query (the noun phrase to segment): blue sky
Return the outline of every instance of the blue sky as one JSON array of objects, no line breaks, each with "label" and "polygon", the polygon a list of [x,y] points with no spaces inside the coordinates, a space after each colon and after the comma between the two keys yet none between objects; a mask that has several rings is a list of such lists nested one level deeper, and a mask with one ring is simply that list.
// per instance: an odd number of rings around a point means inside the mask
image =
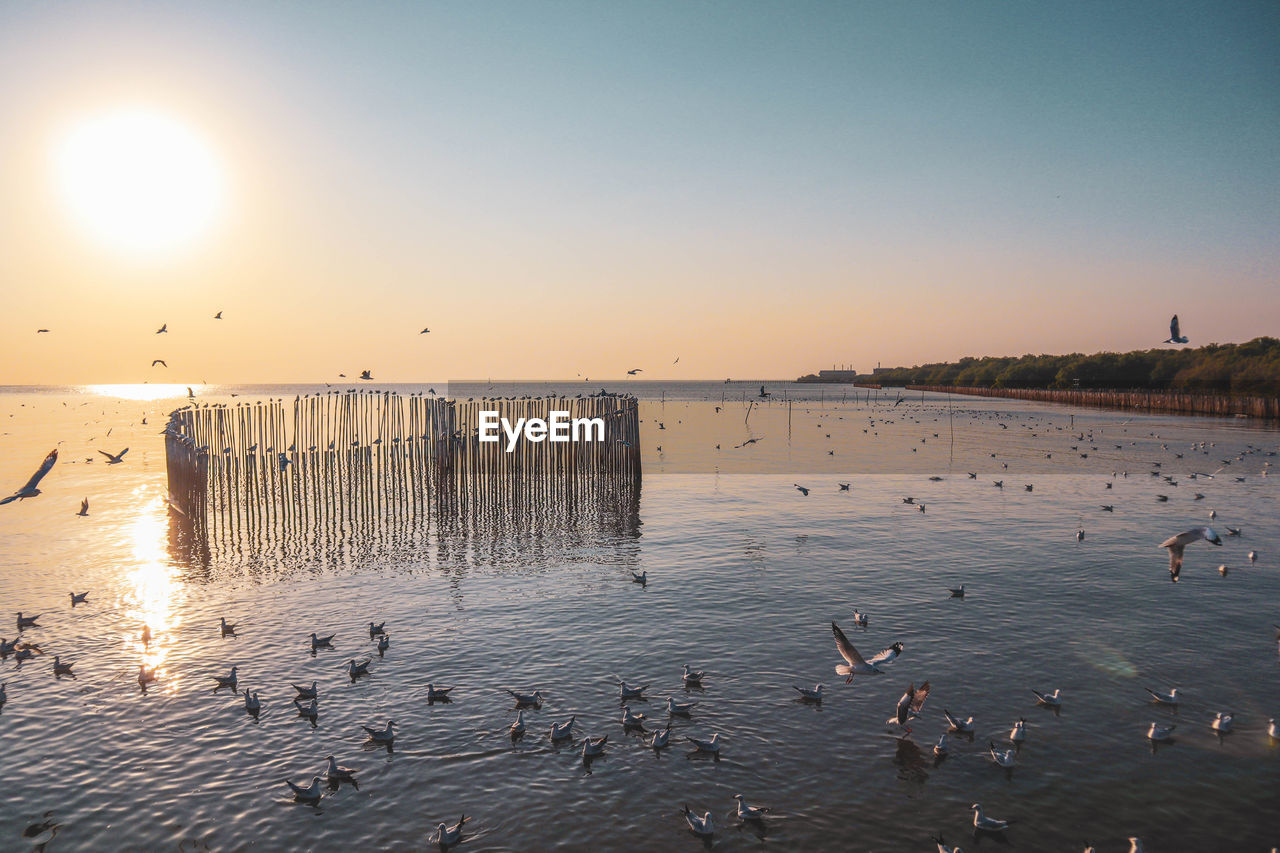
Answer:
[{"label": "blue sky", "polygon": [[[1157,345],[1169,314],[1178,311],[1194,344],[1280,333],[1280,204],[1280,6],[1273,3],[685,3],[10,4],[0,8],[0,177],[17,183],[0,210],[0,282],[44,281],[0,329],[14,334],[96,291],[124,292],[125,302],[182,318],[186,298],[297,316],[297,328],[278,323],[279,364],[208,354],[209,339],[193,336],[178,362],[231,379],[305,379],[319,357],[382,364],[397,378],[415,378],[420,341],[395,342],[386,334],[387,304],[439,328],[431,375],[568,376],[583,370],[607,376],[644,361],[660,376],[677,353],[686,377],[788,376],[837,361],[909,363],[970,355],[1133,348]],[[225,156],[233,200],[230,223],[189,256],[149,262],[82,247],[52,207],[41,217],[40,151],[62,122],[121,100],[143,101],[193,124]],[[22,351],[6,344],[0,367],[21,373]],[[102,381],[125,380],[125,355]],[[71,310],[68,328],[93,326]],[[46,381],[72,381],[64,364]]]}]

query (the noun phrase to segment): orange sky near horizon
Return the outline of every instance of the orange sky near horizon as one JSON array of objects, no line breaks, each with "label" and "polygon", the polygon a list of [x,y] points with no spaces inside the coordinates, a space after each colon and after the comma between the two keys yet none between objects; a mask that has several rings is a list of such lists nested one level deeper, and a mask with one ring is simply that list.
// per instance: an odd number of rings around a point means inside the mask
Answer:
[{"label": "orange sky near horizon", "polygon": [[[937,102],[913,106],[907,92],[849,93],[867,73],[894,79],[892,58],[847,59],[840,44],[811,44],[826,27],[846,27],[855,39],[903,24],[884,9],[870,22],[825,7],[763,59],[749,46],[769,33],[770,21],[749,22],[704,66],[693,57],[731,9],[717,4],[680,37],[658,27],[628,38],[628,14],[555,7],[600,46],[586,48],[537,15],[501,21],[464,6],[362,10],[320,3],[315,12],[200,3],[191,14],[126,3],[130,18],[71,3],[63,14],[38,6],[7,6],[0,20],[0,384],[322,382],[370,368],[379,380],[618,378],[637,366],[648,379],[789,378],[844,362],[861,370],[978,355],[1137,349],[1160,345],[1175,311],[1194,345],[1280,333],[1275,197],[1277,148],[1248,142],[1248,163],[1190,127],[1140,163],[1144,130],[1115,124],[1124,104],[1106,104],[1088,80],[1042,95],[1065,100],[1117,136],[1113,153],[1062,140],[1053,115],[999,110],[1007,102],[1037,98],[961,55],[956,73],[986,126]],[[179,250],[138,253],[100,244],[76,224],[58,190],[53,157],[69,129],[85,117],[138,105],[188,128],[208,145],[222,169],[225,204],[215,222]],[[1261,124],[1240,129],[1241,140],[1265,139],[1279,111],[1274,93],[1263,96]],[[680,86],[660,70],[664,53],[686,61]],[[930,61],[922,46],[908,58],[919,69]],[[1178,132],[1176,109],[1156,116]]]}]

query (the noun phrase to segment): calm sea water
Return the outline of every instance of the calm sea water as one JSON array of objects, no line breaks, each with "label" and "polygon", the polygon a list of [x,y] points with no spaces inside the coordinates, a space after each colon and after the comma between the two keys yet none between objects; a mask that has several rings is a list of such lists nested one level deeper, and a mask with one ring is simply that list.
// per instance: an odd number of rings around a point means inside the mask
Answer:
[{"label": "calm sea water", "polygon": [[[1263,476],[1280,435],[1263,425],[1052,408],[1006,401],[837,399],[831,388],[787,406],[721,396],[720,382],[643,390],[645,471],[637,529],[536,536],[510,529],[459,540],[429,529],[414,547],[356,548],[324,563],[216,551],[212,565],[189,565],[171,545],[160,424],[180,401],[150,388],[0,390],[0,491],[18,487],[58,441],[62,457],[36,499],[0,506],[0,637],[13,638],[15,611],[44,614],[22,637],[47,653],[23,664],[0,662],[9,700],[0,711],[6,775],[0,798],[0,849],[98,850],[427,849],[434,824],[473,814],[461,850],[699,850],[678,812],[683,803],[716,816],[715,849],[930,850],[934,832],[968,848],[999,846],[999,838],[972,838],[968,804],[1016,821],[1005,840],[1023,850],[1124,850],[1127,835],[1140,835],[1150,850],[1268,849],[1280,841],[1275,805],[1280,755],[1264,728],[1280,711],[1280,658],[1272,624],[1280,621],[1280,478]],[[665,725],[665,697],[699,701],[691,719],[675,721],[671,749],[656,754],[622,729],[614,675],[652,687],[633,707]],[[829,622],[840,621],[862,652],[906,644],[888,674],[842,683]],[[331,754],[358,771],[359,788],[343,787],[312,807],[293,802],[282,780],[307,781]],[[1170,584],[1161,539],[1209,519],[1242,534],[1188,548],[1182,583]],[[884,722],[908,684],[929,680],[933,690],[910,740],[889,735]],[[943,707],[977,717],[977,736],[937,764],[929,748],[944,728]],[[1011,776],[991,764],[984,749],[1024,716],[1030,732]],[[505,687],[548,694],[519,743],[506,733],[515,713]],[[375,652],[365,626],[386,620],[392,648],[353,684],[344,664]],[[257,721],[211,679],[232,667],[264,703]],[[316,727],[294,715],[291,684],[318,681],[321,696]],[[774,809],[762,831],[732,818],[734,792]],[[719,732],[725,744],[718,762],[691,755],[678,736]],[[1179,687],[1185,699],[1177,714],[1149,705],[1142,687]],[[1177,722],[1176,743],[1153,752],[1143,735],[1149,721]],[[371,747],[360,727],[398,721],[394,751]],[[202,396],[294,395],[308,387],[198,389]],[[577,737],[609,734],[608,754],[584,767]],[[574,745],[552,746],[546,728],[577,714]],[[793,686],[823,681],[829,696],[820,706],[798,704]],[[1215,710],[1236,712],[1236,731],[1220,740],[1207,726]],[[1031,688],[1064,691],[1061,714],[1035,707]],[[707,671],[704,690],[685,692],[679,677],[684,662]],[[452,704],[427,704],[426,683],[456,685]],[[159,667],[160,679],[143,694],[135,680],[140,661]],[[309,632],[337,633],[334,651],[309,652]],[[107,466],[95,450],[129,446],[123,464]],[[54,678],[52,655],[74,662],[76,678]],[[66,593],[88,589],[90,603],[72,608]],[[239,625],[237,637],[220,637],[219,616]],[[871,615],[868,629],[852,629],[854,607]],[[542,393],[513,384],[488,393]],[[148,648],[137,639],[145,623],[156,636]],[[949,599],[946,589],[963,582],[967,598]],[[648,571],[647,587],[631,583],[631,572]]]}]

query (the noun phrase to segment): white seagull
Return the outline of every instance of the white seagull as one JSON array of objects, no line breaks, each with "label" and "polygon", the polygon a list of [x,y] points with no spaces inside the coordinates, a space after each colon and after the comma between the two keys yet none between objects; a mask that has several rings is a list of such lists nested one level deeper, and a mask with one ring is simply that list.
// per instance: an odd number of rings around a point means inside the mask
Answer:
[{"label": "white seagull", "polygon": [[321,799],[321,786],[319,776],[314,776],[310,785],[305,787],[298,785],[287,779],[285,781],[293,792],[296,799],[300,801],[314,804]]},{"label": "white seagull", "polygon": [[1147,735],[1148,739],[1154,742],[1165,741],[1169,739],[1172,733],[1176,729],[1176,725],[1162,726],[1155,722],[1151,722],[1148,729]]},{"label": "white seagull", "polygon": [[1060,689],[1056,689],[1051,693],[1044,693],[1032,689],[1033,694],[1036,696],[1038,704],[1042,704],[1047,706],[1056,708],[1061,706],[1062,701],[1060,693]]},{"label": "white seagull", "polygon": [[1215,731],[1221,734],[1231,732],[1233,721],[1233,714],[1229,713],[1217,712],[1214,719],[1210,724],[1211,728]]},{"label": "white seagull", "polygon": [[1157,547],[1168,548],[1170,562],[1169,569],[1172,581],[1178,579],[1183,562],[1183,555],[1185,548],[1190,544],[1202,539],[1220,547],[1222,543],[1218,535],[1210,526],[1195,527],[1167,539]]},{"label": "white seagull", "polygon": [[216,683],[216,689],[226,687],[236,690],[237,680],[237,666],[232,666],[228,676],[211,676]]},{"label": "white seagull", "polygon": [[1180,701],[1177,688],[1172,689],[1166,693],[1157,692],[1148,687],[1143,689],[1150,694],[1154,702],[1159,704],[1178,705]]},{"label": "white seagull", "polygon": [[1025,719],[1019,719],[1014,725],[1009,735],[1009,740],[1017,744],[1021,743],[1026,740]]},{"label": "white seagull", "polygon": [[737,817],[741,820],[748,820],[761,821],[770,809],[766,807],[748,805],[743,795],[739,793],[732,796],[737,802]]},{"label": "white seagull", "polygon": [[715,733],[709,740],[704,740],[691,737],[685,737],[689,742],[693,743],[697,751],[718,754],[720,750],[719,733]]},{"label": "white seagull", "polygon": [[683,668],[684,669],[682,679],[685,685],[695,685],[700,684],[704,677],[704,671],[700,670],[695,671],[691,669],[690,665],[686,663]]},{"label": "white seagull", "polygon": [[697,702],[677,703],[674,699],[669,697],[667,704],[667,711],[669,715],[690,716],[693,709],[698,703]]},{"label": "white seagull", "polygon": [[1013,767],[1016,759],[1016,750],[1011,748],[1007,750],[999,750],[993,742],[989,742],[989,752],[995,763],[1002,767],[1007,769]]},{"label": "white seagull", "polygon": [[706,837],[711,836],[714,832],[714,825],[710,811],[705,812],[703,816],[700,817],[692,812],[686,804],[683,808],[683,813],[686,821],[689,827],[695,834]]},{"label": "white seagull", "polygon": [[523,710],[518,710],[516,719],[510,727],[510,733],[513,738],[523,735],[525,731],[525,724],[523,714]]},{"label": "white seagull", "polygon": [[668,747],[671,727],[671,723],[669,720],[667,724],[663,729],[656,730],[646,742],[646,746],[653,749],[660,749]]},{"label": "white seagull", "polygon": [[51,469],[57,460],[58,452],[56,448],[47,454],[41,465],[26,483],[11,495],[1,500],[0,505],[4,505],[16,500],[21,500],[38,496],[41,492],[37,485]]},{"label": "white seagull", "polygon": [[355,770],[338,765],[334,756],[331,755],[327,757],[328,766],[327,771],[327,778],[332,782],[355,782]]},{"label": "white seagull", "polygon": [[607,744],[608,734],[600,737],[592,737],[588,736],[583,739],[582,746],[582,754],[583,758],[597,756],[603,754],[605,745]]},{"label": "white seagull", "polygon": [[395,724],[394,720],[389,720],[385,729],[379,730],[370,728],[366,726],[361,726],[368,734],[370,740],[380,743],[390,743],[394,740],[395,736],[394,732]]},{"label": "white seagull", "polygon": [[316,633],[312,632],[310,636],[311,647],[313,651],[322,648],[332,648],[332,641],[336,635],[335,634],[324,637],[318,637]]},{"label": "white seagull", "polygon": [[505,692],[509,693],[516,701],[517,707],[524,706],[532,706],[536,708],[540,708],[545,698],[538,689],[531,694],[524,694],[504,688]]},{"label": "white seagull", "polygon": [[908,734],[912,733],[908,722],[918,716],[928,695],[930,688],[930,683],[926,680],[917,691],[912,683],[899,700],[896,707],[895,715],[887,720],[887,724],[901,728]]},{"label": "white seagull", "polygon": [[257,714],[261,710],[261,705],[257,692],[252,693],[247,689],[243,692],[244,700],[245,710],[251,714]]},{"label": "white seagull", "polygon": [[890,662],[896,658],[903,648],[901,643],[897,643],[868,660],[863,658],[836,623],[832,621],[831,626],[838,650],[847,663],[835,666],[835,670],[838,674],[847,676],[846,683],[851,683],[853,676],[861,674],[880,674],[884,671],[879,668],[879,664]]},{"label": "white seagull", "polygon": [[369,666],[372,659],[367,659],[358,664],[352,658],[348,665],[348,674],[353,680],[369,673]]},{"label": "white seagull", "polygon": [[644,714],[636,714],[631,711],[629,707],[624,705],[622,709],[622,725],[627,728],[642,726],[645,716]]},{"label": "white seagull", "polygon": [[648,684],[641,686],[628,685],[624,680],[618,678],[617,682],[619,686],[620,699],[624,699],[643,698],[643,693],[649,686]]},{"label": "white seagull", "polygon": [[470,818],[463,814],[457,823],[452,827],[448,827],[442,822],[437,825],[436,831],[432,837],[432,842],[437,844],[443,848],[457,843],[462,837],[463,826]]},{"label": "white seagull", "polygon": [[974,812],[973,823],[975,829],[990,832],[1000,832],[1005,830],[1009,827],[1009,822],[1005,820],[1000,820],[986,817],[983,813],[982,806],[978,803],[973,803],[969,808]]},{"label": "white seagull", "polygon": [[793,685],[793,689],[799,693],[802,701],[817,702],[821,702],[823,698],[823,684],[819,683],[812,688],[805,688]]},{"label": "white seagull", "polygon": [[972,733],[974,730],[974,718],[971,714],[967,719],[962,719],[954,715],[950,712],[944,709],[943,713],[949,725],[949,731],[961,733]]},{"label": "white seagull", "polygon": [[555,741],[572,737],[571,729],[576,719],[576,715],[573,715],[566,721],[562,723],[552,723],[550,730],[550,740]]},{"label": "white seagull", "polygon": [[302,686],[295,684],[292,685],[297,693],[299,698],[304,699],[312,699],[317,698],[317,684],[314,680],[309,687]]}]

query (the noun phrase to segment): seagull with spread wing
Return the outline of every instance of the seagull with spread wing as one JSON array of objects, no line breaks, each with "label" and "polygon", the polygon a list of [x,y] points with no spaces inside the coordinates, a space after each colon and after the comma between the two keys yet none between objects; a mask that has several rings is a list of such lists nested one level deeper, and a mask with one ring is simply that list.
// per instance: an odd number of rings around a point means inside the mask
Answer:
[{"label": "seagull with spread wing", "polygon": [[1222,542],[1219,536],[1211,527],[1203,526],[1193,528],[1170,538],[1161,543],[1158,547],[1167,548],[1169,552],[1171,581],[1177,582],[1183,562],[1184,549],[1190,544],[1203,539],[1215,545],[1221,546]]},{"label": "seagull with spread wing", "polygon": [[930,683],[926,680],[918,690],[911,684],[898,702],[894,716],[889,718],[886,722],[903,730],[908,736],[911,732],[909,722],[918,716],[928,695],[930,688]]},{"label": "seagull with spread wing", "polygon": [[27,483],[10,496],[0,501],[0,505],[7,504],[15,500],[20,500],[37,496],[42,492],[37,486],[42,479],[51,469],[57,460],[58,452],[56,448],[46,456],[38,470],[34,473]]},{"label": "seagull with spread wing", "polygon": [[835,671],[839,674],[847,676],[846,683],[850,683],[854,675],[883,674],[878,663],[886,663],[894,659],[901,650],[901,644],[897,643],[875,656],[869,661],[865,659],[850,642],[838,625],[833,621],[831,626],[838,650],[847,663],[836,666]]},{"label": "seagull with spread wing", "polygon": [[1167,343],[1184,344],[1189,343],[1189,339],[1180,334],[1180,326],[1178,317],[1175,313],[1170,322],[1170,338],[1163,342]]},{"label": "seagull with spread wing", "polygon": [[100,450],[98,452],[107,457],[108,461],[106,464],[111,465],[121,463],[125,454],[128,452],[129,448],[127,446],[125,449],[114,455],[106,451]]}]

